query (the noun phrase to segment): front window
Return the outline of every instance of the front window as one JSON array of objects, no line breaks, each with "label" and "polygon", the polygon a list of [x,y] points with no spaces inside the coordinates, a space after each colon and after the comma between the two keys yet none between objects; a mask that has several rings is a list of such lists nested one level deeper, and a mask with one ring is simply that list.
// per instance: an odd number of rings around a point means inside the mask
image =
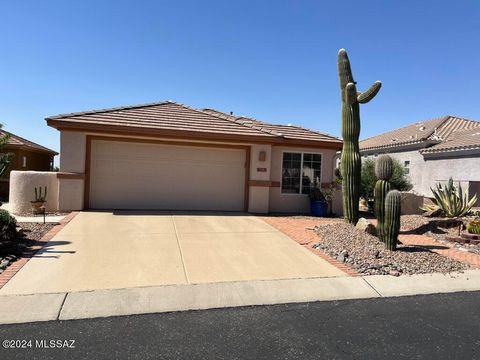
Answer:
[{"label": "front window", "polygon": [[404,161],[404,165],[405,173],[408,174],[410,173],[410,161]]},{"label": "front window", "polygon": [[285,194],[308,194],[316,178],[319,183],[321,183],[321,154],[309,153],[284,152],[282,162],[282,181],[281,192]]}]

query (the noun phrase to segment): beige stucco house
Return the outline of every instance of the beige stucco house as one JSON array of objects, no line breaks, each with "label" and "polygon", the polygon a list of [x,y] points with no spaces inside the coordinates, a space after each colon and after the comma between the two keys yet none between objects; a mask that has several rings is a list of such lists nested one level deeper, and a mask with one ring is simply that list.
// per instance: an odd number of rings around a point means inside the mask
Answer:
[{"label": "beige stucco house", "polygon": [[445,116],[440,118],[419,122],[366,139],[360,142],[360,149],[363,159],[375,158],[380,154],[389,154],[399,160],[405,167],[413,184],[413,192],[426,197],[432,197],[431,188],[437,183],[444,183],[451,177],[458,184],[471,196],[477,193],[479,200],[476,206],[480,206],[480,122],[455,116]]},{"label": "beige stucco house", "polygon": [[[336,154],[343,146],[338,138],[296,126],[274,125],[249,118],[236,116],[209,109],[196,109],[168,101],[159,103],[66,114],[46,118],[47,124],[59,130],[61,139],[60,171],[56,176],[58,183],[57,207],[61,210],[106,209],[212,210],[231,211],[305,213],[309,211],[308,192],[314,178],[319,178],[324,187],[333,182]],[[341,197],[339,193],[332,210],[341,213]]]}]

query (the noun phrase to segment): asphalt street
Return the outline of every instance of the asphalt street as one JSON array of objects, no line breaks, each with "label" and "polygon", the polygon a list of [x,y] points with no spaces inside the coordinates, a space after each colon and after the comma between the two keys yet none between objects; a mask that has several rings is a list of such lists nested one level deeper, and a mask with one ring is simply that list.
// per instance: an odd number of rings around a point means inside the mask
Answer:
[{"label": "asphalt street", "polygon": [[[53,359],[287,359],[480,359],[480,292],[471,292],[394,298],[339,301],[223,309],[66,321],[58,321],[0,326],[0,339],[2,343],[0,350],[0,359],[46,358]],[[22,346],[19,350],[5,347]]]}]

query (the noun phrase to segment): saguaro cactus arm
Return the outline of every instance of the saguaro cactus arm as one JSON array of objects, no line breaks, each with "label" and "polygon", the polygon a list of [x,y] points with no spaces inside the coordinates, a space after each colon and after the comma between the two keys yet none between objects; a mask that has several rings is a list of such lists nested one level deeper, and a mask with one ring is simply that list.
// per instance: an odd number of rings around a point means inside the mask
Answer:
[{"label": "saguaro cactus arm", "polygon": [[382,85],[381,81],[376,81],[369,89],[364,92],[359,94],[357,97],[357,101],[362,104],[367,103],[374,98],[379,91]]}]

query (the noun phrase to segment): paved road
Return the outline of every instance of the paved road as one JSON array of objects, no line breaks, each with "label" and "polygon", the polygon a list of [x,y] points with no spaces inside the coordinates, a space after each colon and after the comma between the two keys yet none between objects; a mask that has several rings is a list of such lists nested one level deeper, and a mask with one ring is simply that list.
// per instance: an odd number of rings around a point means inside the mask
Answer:
[{"label": "paved road", "polygon": [[342,301],[240,308],[120,317],[99,319],[25,324],[0,326],[0,339],[75,340],[75,349],[0,349],[0,359],[25,358],[96,359],[324,359],[480,359],[480,292],[464,293],[393,298]]}]

